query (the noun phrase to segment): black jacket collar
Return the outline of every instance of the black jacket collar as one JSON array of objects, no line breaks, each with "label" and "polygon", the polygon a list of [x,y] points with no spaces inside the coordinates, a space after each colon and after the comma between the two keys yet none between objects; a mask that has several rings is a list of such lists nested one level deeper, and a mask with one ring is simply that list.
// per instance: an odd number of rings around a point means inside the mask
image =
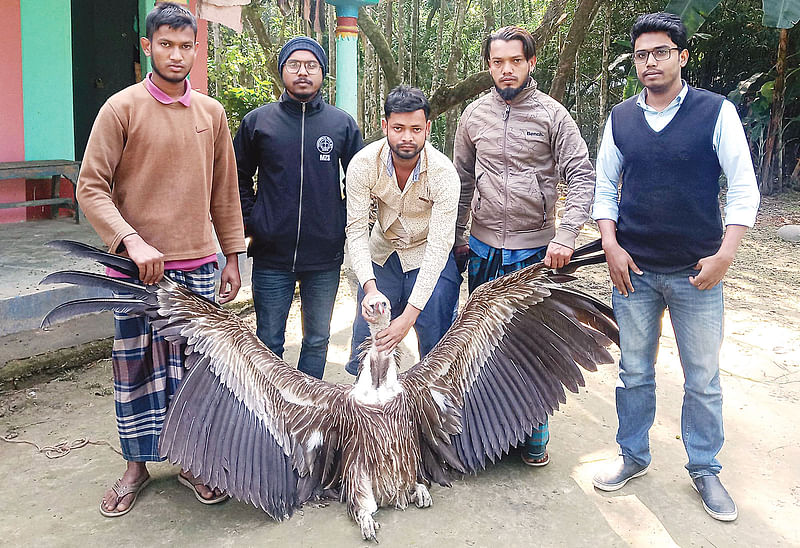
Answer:
[{"label": "black jacket collar", "polygon": [[[301,113],[303,103],[293,98],[284,90],[279,100],[282,107],[292,112]],[[306,107],[306,114],[309,114],[321,111],[325,104],[321,90],[311,100],[305,103]]]}]

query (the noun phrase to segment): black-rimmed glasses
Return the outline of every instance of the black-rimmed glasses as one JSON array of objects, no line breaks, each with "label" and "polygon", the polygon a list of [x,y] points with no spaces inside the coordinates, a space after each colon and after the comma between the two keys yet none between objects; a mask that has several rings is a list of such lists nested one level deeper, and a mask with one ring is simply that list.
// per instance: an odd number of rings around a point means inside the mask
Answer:
[{"label": "black-rimmed glasses", "polygon": [[286,70],[290,73],[295,74],[299,72],[301,66],[304,66],[306,71],[309,75],[313,75],[318,73],[321,67],[320,63],[316,61],[310,61],[288,60],[285,64]]},{"label": "black-rimmed glasses", "polygon": [[667,61],[671,56],[671,51],[676,50],[680,51],[682,48],[674,47],[659,47],[649,50],[638,50],[633,53],[633,59],[635,64],[642,64],[647,62],[648,58],[651,54],[656,61]]}]

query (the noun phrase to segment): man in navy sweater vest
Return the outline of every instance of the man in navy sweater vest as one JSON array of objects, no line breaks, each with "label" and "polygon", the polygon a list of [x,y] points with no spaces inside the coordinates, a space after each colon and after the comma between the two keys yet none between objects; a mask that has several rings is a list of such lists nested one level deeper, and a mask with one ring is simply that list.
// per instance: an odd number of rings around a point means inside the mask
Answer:
[{"label": "man in navy sweater vest", "polygon": [[[722,282],[745,232],[755,222],[759,195],[746,138],[734,106],[717,94],[688,86],[681,78],[681,69],[688,62],[687,30],[678,16],[664,12],[639,16],[630,33],[637,76],[645,90],[615,107],[606,125],[597,164],[596,192],[592,215],[599,225],[613,288],[612,302],[620,330],[621,355],[616,395],[620,457],[596,474],[592,484],[605,492],[620,489],[630,479],[646,474],[651,460],[648,432],[655,417],[655,365],[664,310],[668,308],[685,377],[681,429],[688,460],[686,467],[708,513],[718,520],[731,521],[737,518],[737,507],[717,477],[722,467],[716,457],[723,444],[722,401],[719,377],[719,354],[723,333],[723,305]],[[723,171],[728,181],[724,231],[719,206],[719,177]]]}]

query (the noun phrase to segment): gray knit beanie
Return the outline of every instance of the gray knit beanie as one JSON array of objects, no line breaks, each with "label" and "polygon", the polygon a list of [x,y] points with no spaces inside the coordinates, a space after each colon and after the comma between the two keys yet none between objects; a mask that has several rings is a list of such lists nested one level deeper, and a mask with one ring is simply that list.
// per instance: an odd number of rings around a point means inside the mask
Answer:
[{"label": "gray knit beanie", "polygon": [[288,59],[293,52],[299,50],[304,50],[309,51],[315,55],[321,66],[324,79],[328,71],[328,58],[322,46],[315,40],[309,37],[301,36],[290,39],[281,49],[278,58],[278,63],[279,73],[282,75],[283,68]]}]

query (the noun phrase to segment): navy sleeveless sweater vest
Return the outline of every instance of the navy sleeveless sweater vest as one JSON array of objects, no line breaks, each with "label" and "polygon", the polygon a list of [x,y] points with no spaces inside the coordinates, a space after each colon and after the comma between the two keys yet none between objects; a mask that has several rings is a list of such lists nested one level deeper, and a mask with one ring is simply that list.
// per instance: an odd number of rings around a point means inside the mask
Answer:
[{"label": "navy sleeveless sweater vest", "polygon": [[709,91],[689,87],[683,103],[669,124],[659,132],[654,131],[646,121],[643,110],[637,104],[634,96],[612,109],[612,128],[614,140],[623,157],[622,182],[617,229],[617,240],[641,269],[663,273],[674,272],[694,266],[700,258],[712,255],[719,250],[723,233],[718,195],[721,169],[713,145],[713,132],[724,98]]}]

